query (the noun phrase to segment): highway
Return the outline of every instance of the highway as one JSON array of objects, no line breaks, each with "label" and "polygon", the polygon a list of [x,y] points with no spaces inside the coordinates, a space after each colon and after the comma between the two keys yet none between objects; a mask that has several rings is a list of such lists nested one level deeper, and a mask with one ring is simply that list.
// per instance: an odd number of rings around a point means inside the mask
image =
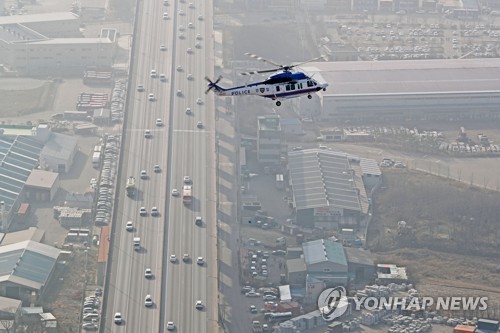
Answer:
[{"label": "highway", "polygon": [[[112,255],[105,295],[105,312],[101,320],[100,332],[167,332],[167,321],[174,321],[176,332],[217,332],[217,273],[215,160],[213,94],[205,95],[206,84],[203,76],[213,77],[212,1],[196,2],[194,6],[175,0],[170,0],[166,7],[161,0],[142,0],[139,5],[138,20],[135,33],[133,63],[121,161],[118,198],[112,234]],[[191,176],[193,191],[193,203],[184,206],[181,197],[171,196],[171,188],[177,188],[182,194],[183,176]],[[137,190],[135,197],[126,197],[124,184],[129,176],[135,176]],[[166,76],[166,81],[149,77],[152,69]],[[141,250],[135,251],[133,245],[133,237],[141,237]],[[112,321],[116,312],[121,312],[123,322],[118,325]],[[146,307],[144,301],[147,294],[152,296],[153,306]],[[144,275],[145,268],[151,268],[154,277],[147,279]],[[158,206],[159,216],[154,218],[150,213],[153,206]],[[134,231],[127,231],[125,227],[127,221],[133,221]],[[196,215],[203,218],[202,226],[194,225]],[[186,264],[181,258],[186,252],[192,260]],[[204,306],[201,310],[195,308],[196,300],[201,300]],[[140,207],[146,207],[147,216],[139,216]],[[178,257],[177,263],[169,263],[171,253]],[[144,138],[146,129],[151,130],[152,138]],[[202,256],[205,263],[198,266],[196,258]],[[146,170],[148,179],[141,179],[141,170]],[[154,165],[160,165],[161,172],[153,172]],[[145,87],[141,93],[135,89],[140,84]],[[164,126],[156,126],[155,121],[160,118]],[[150,93],[154,93],[155,101],[147,100]],[[191,107],[192,115],[185,114],[186,107]],[[199,120],[204,124],[202,128],[196,127]],[[162,44],[166,46],[166,51],[159,51]],[[168,12],[168,19],[163,18],[163,12]],[[184,38],[178,38],[181,29]],[[192,74],[192,80],[188,80],[187,74]],[[193,53],[186,52],[189,47]]]}]

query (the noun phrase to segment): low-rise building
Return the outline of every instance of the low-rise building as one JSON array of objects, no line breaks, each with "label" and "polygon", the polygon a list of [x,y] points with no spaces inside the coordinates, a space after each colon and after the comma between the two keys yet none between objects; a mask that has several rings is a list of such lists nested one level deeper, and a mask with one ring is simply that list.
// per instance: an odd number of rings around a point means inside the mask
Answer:
[{"label": "low-rise building", "polygon": [[58,173],[42,170],[34,169],[26,181],[24,188],[24,191],[26,199],[32,202],[38,201],[39,202],[49,202],[53,200],[60,186],[59,181],[59,175]]},{"label": "low-rise building", "polygon": [[313,241],[307,242],[303,244],[304,258],[306,269],[308,275],[324,282],[328,287],[333,286],[346,286],[348,281],[348,267],[346,258],[342,244],[340,244],[329,239],[321,239]]}]

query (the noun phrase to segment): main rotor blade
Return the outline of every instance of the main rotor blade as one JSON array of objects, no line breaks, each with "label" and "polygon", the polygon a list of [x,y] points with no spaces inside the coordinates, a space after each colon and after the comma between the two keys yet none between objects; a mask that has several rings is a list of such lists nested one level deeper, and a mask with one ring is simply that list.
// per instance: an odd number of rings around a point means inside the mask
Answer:
[{"label": "main rotor blade", "polygon": [[303,64],[314,61],[321,59],[325,60],[325,58],[322,54],[322,56],[317,57],[300,63],[289,66],[287,67],[291,68],[302,65]]},{"label": "main rotor blade", "polygon": [[246,55],[257,60],[262,61],[269,64],[279,67],[283,67],[283,65],[276,63],[270,60],[265,59],[257,55],[250,53],[249,54],[248,52],[244,54]]},{"label": "main rotor blade", "polygon": [[276,69],[270,69],[272,70],[267,70],[255,71],[243,72],[239,74],[241,75],[250,75],[262,73],[276,72],[278,70]]}]

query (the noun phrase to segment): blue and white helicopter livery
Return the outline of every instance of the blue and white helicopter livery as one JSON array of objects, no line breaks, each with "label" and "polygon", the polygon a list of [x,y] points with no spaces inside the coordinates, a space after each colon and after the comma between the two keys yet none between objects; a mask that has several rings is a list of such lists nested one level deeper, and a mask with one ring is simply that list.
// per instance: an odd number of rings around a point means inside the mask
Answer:
[{"label": "blue and white helicopter livery", "polygon": [[208,82],[207,94],[211,89],[216,94],[220,96],[235,96],[254,95],[275,100],[277,106],[281,106],[281,100],[285,99],[298,97],[302,95],[307,95],[310,100],[312,98],[311,94],[321,90],[325,91],[328,83],[321,83],[313,79],[313,76],[309,76],[302,72],[292,72],[293,68],[312,61],[323,59],[323,57],[316,58],[294,65],[281,65],[253,54],[246,53],[246,55],[277,67],[277,69],[255,71],[240,73],[242,75],[250,75],[260,73],[278,72],[272,75],[264,81],[249,84],[242,86],[227,88],[223,88],[217,84],[222,79],[221,75],[215,82],[206,77],[205,78]]}]

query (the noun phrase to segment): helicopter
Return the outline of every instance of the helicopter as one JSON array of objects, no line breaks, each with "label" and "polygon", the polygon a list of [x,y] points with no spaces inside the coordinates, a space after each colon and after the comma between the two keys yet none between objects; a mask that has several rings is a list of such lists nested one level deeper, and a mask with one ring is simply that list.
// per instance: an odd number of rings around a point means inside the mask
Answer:
[{"label": "helicopter", "polygon": [[221,75],[214,82],[207,77],[204,78],[208,81],[208,88],[205,93],[207,93],[212,90],[219,96],[234,96],[255,95],[276,100],[276,105],[280,106],[283,99],[295,98],[306,94],[310,100],[312,98],[311,94],[321,90],[326,91],[327,83],[321,83],[313,79],[313,77],[299,71],[292,71],[292,69],[306,63],[324,58],[323,56],[317,57],[301,63],[293,65],[282,65],[250,53],[244,53],[250,57],[259,60],[278,68],[275,69],[263,70],[240,73],[240,75],[251,75],[261,73],[277,72],[263,81],[235,87],[227,88],[223,88],[217,84],[222,79]]}]

